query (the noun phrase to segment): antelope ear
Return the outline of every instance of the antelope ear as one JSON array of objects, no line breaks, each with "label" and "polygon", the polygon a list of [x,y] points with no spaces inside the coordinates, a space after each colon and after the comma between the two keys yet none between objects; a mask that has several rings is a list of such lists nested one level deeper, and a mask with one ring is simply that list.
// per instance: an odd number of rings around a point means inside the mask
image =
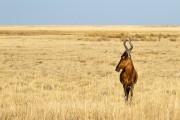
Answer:
[{"label": "antelope ear", "polygon": [[127,51],[123,51],[125,52],[120,56],[123,57],[127,55]]}]

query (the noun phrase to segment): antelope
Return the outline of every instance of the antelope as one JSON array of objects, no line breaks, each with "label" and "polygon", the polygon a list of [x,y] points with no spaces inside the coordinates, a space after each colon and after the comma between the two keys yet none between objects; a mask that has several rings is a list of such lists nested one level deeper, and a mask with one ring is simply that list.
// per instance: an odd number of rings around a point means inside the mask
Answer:
[{"label": "antelope", "polygon": [[[138,75],[133,65],[133,61],[131,60],[131,56],[130,54],[133,48],[133,46],[130,39],[126,39],[124,42],[125,51],[121,56],[121,58],[115,70],[118,72],[120,72],[121,68],[122,70],[120,74],[120,81],[122,84],[124,89],[125,99],[127,102],[128,100],[129,92],[131,92],[131,100],[133,96],[133,91],[135,83],[137,82],[138,76]],[[130,46],[129,50],[128,47],[126,45],[127,40],[129,42]]]}]

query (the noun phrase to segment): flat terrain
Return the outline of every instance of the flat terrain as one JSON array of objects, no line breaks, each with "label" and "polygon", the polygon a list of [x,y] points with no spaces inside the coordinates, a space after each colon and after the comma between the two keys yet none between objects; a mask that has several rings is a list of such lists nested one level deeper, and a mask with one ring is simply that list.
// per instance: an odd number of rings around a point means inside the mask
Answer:
[{"label": "flat terrain", "polygon": [[[66,120],[90,120],[88,119],[97,120],[143,120],[147,119],[162,120],[180,120],[180,27],[167,27],[113,26],[42,26],[37,27],[33,26],[26,27],[10,26],[8,27],[0,27],[0,119],[21,120],[39,120],[43,119]],[[124,52],[123,40],[128,37],[131,38],[134,46],[131,55],[134,65],[138,73],[139,77],[134,89],[134,98],[126,104],[124,100],[123,88],[119,80],[119,73],[115,72],[115,68],[120,59],[120,55]]]}]

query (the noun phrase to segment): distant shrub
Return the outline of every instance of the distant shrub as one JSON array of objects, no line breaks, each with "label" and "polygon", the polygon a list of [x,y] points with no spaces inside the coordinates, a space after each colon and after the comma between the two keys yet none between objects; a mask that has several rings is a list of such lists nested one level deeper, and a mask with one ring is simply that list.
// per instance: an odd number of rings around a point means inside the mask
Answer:
[{"label": "distant shrub", "polygon": [[173,38],[169,39],[169,40],[174,42],[175,41],[177,40]]}]

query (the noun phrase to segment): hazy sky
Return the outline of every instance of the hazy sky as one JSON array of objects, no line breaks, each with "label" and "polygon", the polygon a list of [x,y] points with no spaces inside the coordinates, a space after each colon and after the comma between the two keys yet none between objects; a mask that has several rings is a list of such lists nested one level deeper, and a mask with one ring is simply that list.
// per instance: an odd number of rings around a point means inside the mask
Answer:
[{"label": "hazy sky", "polygon": [[180,0],[0,0],[0,25],[180,25]]}]

